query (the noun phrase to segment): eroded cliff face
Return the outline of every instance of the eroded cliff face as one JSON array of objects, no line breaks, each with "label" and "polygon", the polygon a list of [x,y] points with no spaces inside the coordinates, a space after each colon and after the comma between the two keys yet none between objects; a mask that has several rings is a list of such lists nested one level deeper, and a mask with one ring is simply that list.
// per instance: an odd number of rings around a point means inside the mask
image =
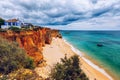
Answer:
[{"label": "eroded cliff face", "polygon": [[62,36],[59,32],[59,30],[52,30],[51,32],[51,36],[54,37],[62,38]]},{"label": "eroded cliff face", "polygon": [[17,32],[19,31],[15,32],[13,31],[1,32],[0,31],[0,36],[1,36],[9,40],[10,41],[14,41],[18,42],[19,46],[22,48],[24,48],[27,54],[34,59],[35,63],[38,64],[42,63],[42,62],[44,59],[42,52],[43,47],[42,49],[42,47],[46,45],[44,44],[50,44],[52,40],[52,37],[58,37],[59,33],[58,31],[52,30],[48,28],[35,28],[37,29],[30,30],[24,31],[26,30],[22,31]]}]

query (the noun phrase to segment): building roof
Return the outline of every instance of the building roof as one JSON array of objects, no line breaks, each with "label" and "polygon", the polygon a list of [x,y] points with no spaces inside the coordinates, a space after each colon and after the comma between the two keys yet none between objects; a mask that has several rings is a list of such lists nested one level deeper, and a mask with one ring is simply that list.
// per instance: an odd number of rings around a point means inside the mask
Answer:
[{"label": "building roof", "polygon": [[19,20],[17,19],[8,19],[10,20],[6,20],[6,22],[17,22]]}]

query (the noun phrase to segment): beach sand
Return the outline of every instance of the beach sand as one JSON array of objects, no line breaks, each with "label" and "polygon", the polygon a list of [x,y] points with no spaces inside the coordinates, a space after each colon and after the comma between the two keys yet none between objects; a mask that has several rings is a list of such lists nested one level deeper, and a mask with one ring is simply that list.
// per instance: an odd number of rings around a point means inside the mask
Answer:
[{"label": "beach sand", "polygon": [[[70,45],[69,45],[62,39],[57,38],[53,38],[52,43],[50,45],[46,45],[43,49],[43,51],[44,59],[45,59],[47,64],[46,66],[41,68],[39,67],[38,67],[34,70],[41,76],[45,78],[47,78],[49,76],[50,70],[53,66],[55,64],[58,62],[60,62],[60,58],[64,58],[65,54],[67,54],[67,57],[70,57],[75,54],[78,54],[76,53],[72,50]],[[87,76],[89,79],[90,80],[112,80],[107,76],[106,76],[98,70],[96,69],[85,61],[85,58],[81,57],[80,56],[80,60],[81,68]]]}]

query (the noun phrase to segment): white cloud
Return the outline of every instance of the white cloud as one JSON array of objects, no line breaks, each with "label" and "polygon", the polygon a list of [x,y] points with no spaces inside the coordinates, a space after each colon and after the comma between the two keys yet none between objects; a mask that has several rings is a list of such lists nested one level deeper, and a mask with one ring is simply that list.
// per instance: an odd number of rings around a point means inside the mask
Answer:
[{"label": "white cloud", "polygon": [[[119,25],[120,21],[120,15],[119,17],[115,16],[116,17],[106,17],[94,18],[80,22],[78,21],[74,23],[69,24],[67,25],[63,28],[61,29],[69,30],[109,30],[107,29],[112,30],[120,30],[120,23]],[[56,28],[60,29],[59,27]]]},{"label": "white cloud", "polygon": [[120,0],[16,0],[0,0],[0,17],[2,17],[6,19],[13,18],[20,18],[26,21],[27,22],[33,23],[35,24],[53,26],[55,25],[55,28],[62,28],[62,30],[64,25],[65,27],[65,29],[114,29],[120,29],[119,25],[120,17]]}]

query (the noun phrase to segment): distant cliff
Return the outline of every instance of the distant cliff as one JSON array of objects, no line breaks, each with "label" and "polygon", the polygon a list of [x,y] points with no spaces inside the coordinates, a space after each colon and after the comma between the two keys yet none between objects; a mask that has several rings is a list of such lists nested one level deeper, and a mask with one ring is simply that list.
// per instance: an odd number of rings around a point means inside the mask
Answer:
[{"label": "distant cliff", "polygon": [[43,47],[42,49],[42,47],[46,45],[44,44],[50,44],[52,40],[52,37],[57,37],[62,38],[62,37],[59,32],[58,30],[52,30],[48,28],[35,28],[32,30],[28,30],[14,31],[8,30],[4,32],[0,32],[0,36],[2,36],[4,38],[8,39],[10,41],[14,41],[18,42],[18,43],[20,47],[25,49],[26,53],[31,57],[33,58],[35,63],[38,64],[42,63],[42,62],[44,58],[42,52]]}]

